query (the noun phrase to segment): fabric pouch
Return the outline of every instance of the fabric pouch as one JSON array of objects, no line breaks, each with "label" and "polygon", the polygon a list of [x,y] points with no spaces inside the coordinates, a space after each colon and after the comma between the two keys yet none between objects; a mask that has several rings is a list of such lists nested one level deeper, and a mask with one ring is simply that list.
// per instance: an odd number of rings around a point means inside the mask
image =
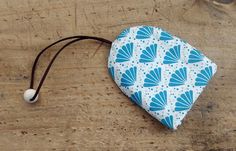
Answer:
[{"label": "fabric pouch", "polygon": [[109,71],[113,79],[123,93],[129,97],[134,102],[158,120],[164,125],[171,129],[176,129],[186,115],[196,100],[217,70],[217,65],[205,56],[198,50],[186,42],[157,27],[147,26],[137,26],[128,28],[121,32],[117,39],[113,42],[108,59],[108,65]]}]

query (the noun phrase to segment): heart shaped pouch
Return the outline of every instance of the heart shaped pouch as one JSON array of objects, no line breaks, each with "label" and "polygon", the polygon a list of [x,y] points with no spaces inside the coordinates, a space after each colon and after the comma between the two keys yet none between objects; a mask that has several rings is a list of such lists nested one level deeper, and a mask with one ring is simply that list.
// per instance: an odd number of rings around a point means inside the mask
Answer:
[{"label": "heart shaped pouch", "polygon": [[134,102],[158,120],[164,125],[172,129],[176,129],[191,108],[196,100],[217,70],[217,65],[205,56],[198,50],[189,44],[165,31],[159,28],[150,26],[138,26],[134,27],[128,28],[121,32],[117,39],[112,44],[108,60],[108,66],[110,74],[115,82],[125,95],[126,95]]}]

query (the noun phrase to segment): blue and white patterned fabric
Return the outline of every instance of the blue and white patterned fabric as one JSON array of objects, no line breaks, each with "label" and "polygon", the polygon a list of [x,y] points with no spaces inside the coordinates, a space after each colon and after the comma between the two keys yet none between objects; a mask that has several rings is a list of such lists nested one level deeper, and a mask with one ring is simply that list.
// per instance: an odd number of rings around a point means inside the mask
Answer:
[{"label": "blue and white patterned fabric", "polygon": [[135,103],[144,109],[155,118],[159,120],[164,125],[172,129],[176,129],[192,106],[196,100],[217,70],[217,65],[205,56],[198,50],[189,44],[165,31],[159,28],[150,26],[138,26],[125,29],[117,38],[113,43],[109,54],[108,63],[109,72],[116,83],[122,91],[124,93]]}]

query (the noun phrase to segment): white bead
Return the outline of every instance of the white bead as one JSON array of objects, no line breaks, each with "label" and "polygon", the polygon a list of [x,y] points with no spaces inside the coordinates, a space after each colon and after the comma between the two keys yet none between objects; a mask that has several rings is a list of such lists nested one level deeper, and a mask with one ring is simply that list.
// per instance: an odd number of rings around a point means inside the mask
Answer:
[{"label": "white bead", "polygon": [[35,103],[38,99],[38,94],[37,97],[33,100],[32,101],[29,99],[33,98],[33,97],[36,92],[36,90],[32,89],[28,89],[24,92],[24,96],[23,96],[25,101],[28,103]]}]

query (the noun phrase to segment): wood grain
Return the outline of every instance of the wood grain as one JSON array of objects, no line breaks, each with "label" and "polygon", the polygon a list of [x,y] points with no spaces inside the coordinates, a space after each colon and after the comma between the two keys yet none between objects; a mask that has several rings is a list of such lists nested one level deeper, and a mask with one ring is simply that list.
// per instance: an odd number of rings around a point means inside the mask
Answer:
[{"label": "wood grain", "polygon": [[[71,151],[80,150],[84,151],[95,150],[125,150],[129,151],[158,150],[180,151],[185,150],[236,151],[236,45],[236,2],[232,0],[128,0],[34,0],[0,0],[0,7],[0,133],[0,151],[39,151],[56,150],[60,151],[67,150]],[[123,28],[136,25],[149,25],[158,26],[186,40],[194,46],[200,49],[218,65],[218,72],[198,100],[185,119],[183,124],[178,130],[173,132],[165,128],[157,121],[151,117],[144,111],[131,103],[121,92],[110,78],[107,72],[107,57],[109,50],[108,46],[103,46],[95,53],[99,43],[88,41],[75,44],[71,46],[60,55],[49,74],[40,94],[40,101],[33,105],[26,104],[22,98],[22,94],[29,84],[29,76],[33,61],[38,52],[47,45],[63,37],[81,34],[98,36],[113,40]],[[47,64],[59,46],[57,46],[43,56],[38,67],[36,81],[38,81]]]}]

